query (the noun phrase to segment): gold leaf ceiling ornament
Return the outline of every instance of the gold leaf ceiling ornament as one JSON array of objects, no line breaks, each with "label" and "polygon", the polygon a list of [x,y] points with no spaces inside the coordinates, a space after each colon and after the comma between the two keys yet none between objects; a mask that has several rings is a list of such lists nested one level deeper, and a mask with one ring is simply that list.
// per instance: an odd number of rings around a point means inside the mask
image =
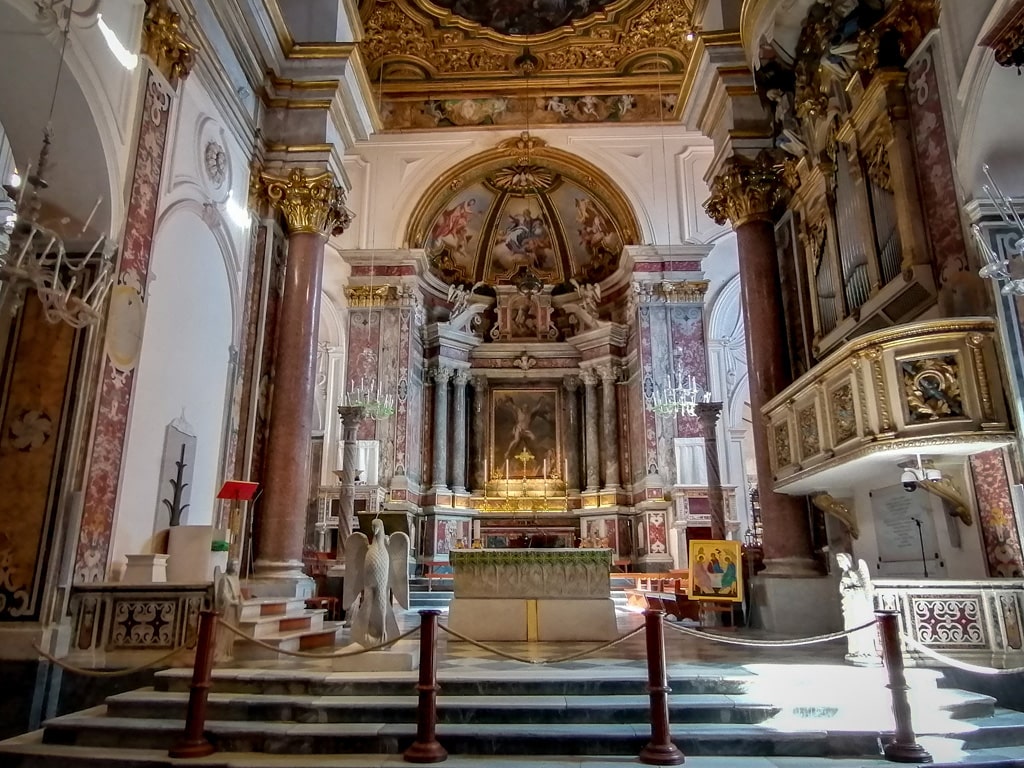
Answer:
[{"label": "gold leaf ceiling ornament", "polygon": [[[380,84],[383,116],[386,128],[394,129],[496,124],[520,125],[539,116],[538,122],[571,122],[656,121],[675,117],[697,35],[692,22],[692,0],[617,0],[597,11],[542,34],[523,36],[505,35],[424,0],[368,0],[361,6],[365,35],[359,45],[372,80]],[[515,63],[527,48],[537,67],[527,80]]]}]

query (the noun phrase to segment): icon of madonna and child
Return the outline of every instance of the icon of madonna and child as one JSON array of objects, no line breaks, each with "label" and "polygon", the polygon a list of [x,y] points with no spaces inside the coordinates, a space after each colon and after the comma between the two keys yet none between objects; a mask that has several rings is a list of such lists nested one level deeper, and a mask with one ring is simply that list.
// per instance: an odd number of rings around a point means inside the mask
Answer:
[{"label": "icon of madonna and child", "polygon": [[741,551],[739,542],[719,540],[691,540],[689,544],[689,599],[699,600],[742,601],[742,572],[740,566]]}]

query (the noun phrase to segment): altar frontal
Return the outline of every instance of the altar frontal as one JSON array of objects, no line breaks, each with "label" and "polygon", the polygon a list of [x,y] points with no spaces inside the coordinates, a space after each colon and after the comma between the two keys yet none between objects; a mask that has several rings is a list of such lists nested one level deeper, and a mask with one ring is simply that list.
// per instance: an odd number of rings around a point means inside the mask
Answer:
[{"label": "altar frontal", "polygon": [[489,550],[452,550],[450,557],[454,573],[454,596],[449,609],[449,627],[475,641],[603,641],[618,637],[614,606],[610,596],[610,572],[612,553],[610,549],[493,549]]}]

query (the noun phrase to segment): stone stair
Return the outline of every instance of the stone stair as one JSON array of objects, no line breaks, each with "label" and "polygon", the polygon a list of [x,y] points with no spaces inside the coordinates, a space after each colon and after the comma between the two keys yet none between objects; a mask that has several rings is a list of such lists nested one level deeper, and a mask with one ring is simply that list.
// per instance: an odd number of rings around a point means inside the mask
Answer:
[{"label": "stone stair", "polygon": [[[336,756],[337,764],[358,768],[390,764],[414,739],[416,706],[415,673],[380,673],[373,676],[312,670],[230,669],[214,671],[206,733],[221,752],[198,764],[257,766],[271,755],[289,756],[275,765],[310,765],[302,755]],[[748,674],[717,674],[708,668],[672,676],[670,702],[673,741],[686,753],[688,765],[700,765],[700,760],[729,757],[728,768],[775,763],[746,762],[775,756],[787,766],[880,765],[879,744],[892,728],[887,696],[874,670],[849,670],[842,683],[810,688],[815,678],[789,679],[789,688]],[[635,756],[650,737],[645,681],[640,669],[596,676],[588,670],[523,669],[517,672],[492,672],[486,677],[461,671],[441,676],[437,737],[454,758],[507,761],[521,757],[523,766],[575,758],[565,765],[579,766],[581,759],[623,761]],[[167,670],[156,675],[155,686],[109,697],[104,705],[48,721],[41,731],[0,744],[0,765],[13,768],[144,765],[165,765],[166,749],[182,734],[190,670]],[[1024,766],[1024,714],[998,708],[991,697],[936,686],[936,673],[912,669],[917,730],[928,747],[970,752],[971,765]],[[863,690],[849,690],[848,682],[860,674],[873,676]]]},{"label": "stone stair", "polygon": [[[342,623],[325,621],[326,610],[320,609],[307,609],[303,598],[265,597],[245,599],[241,605],[239,628],[248,636],[285,651],[303,651],[334,647],[342,627]],[[233,648],[234,659],[240,661],[277,660],[289,657],[264,647],[236,638]]]}]

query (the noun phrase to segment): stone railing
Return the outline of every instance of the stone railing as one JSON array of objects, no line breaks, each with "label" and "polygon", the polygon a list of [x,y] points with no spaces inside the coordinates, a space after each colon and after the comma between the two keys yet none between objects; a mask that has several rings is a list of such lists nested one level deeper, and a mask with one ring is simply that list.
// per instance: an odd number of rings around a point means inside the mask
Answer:
[{"label": "stone railing", "polygon": [[940,452],[966,455],[1011,442],[1013,436],[1006,417],[1002,380],[995,345],[995,326],[992,318],[954,318],[901,325],[871,333],[847,343],[784,390],[763,408],[776,491],[807,492],[824,486],[818,474],[879,452]]},{"label": "stone railing", "polygon": [[[181,583],[125,584],[117,582],[76,585],[72,588],[70,606],[72,629],[68,660],[83,666],[107,667],[130,666],[151,659],[161,651],[170,651],[178,647],[194,648],[200,610],[211,605],[213,596],[211,583]],[[188,654],[184,654],[173,663],[188,662]]]},{"label": "stone railing", "polygon": [[[1003,668],[1024,666],[1024,581],[1007,579],[967,581],[937,580],[881,579],[874,581],[876,608],[898,611],[902,632],[917,642],[939,653],[962,661],[984,666]],[[910,648],[905,648],[906,658],[921,666],[941,666],[938,662]]]}]

